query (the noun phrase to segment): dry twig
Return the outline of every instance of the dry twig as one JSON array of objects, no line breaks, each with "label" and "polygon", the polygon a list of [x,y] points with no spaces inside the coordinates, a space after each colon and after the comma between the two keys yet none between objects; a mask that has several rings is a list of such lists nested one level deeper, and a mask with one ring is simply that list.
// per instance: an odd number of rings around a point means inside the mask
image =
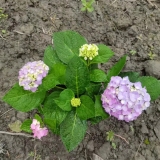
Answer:
[{"label": "dry twig", "polygon": [[13,133],[4,131],[0,131],[0,134],[6,134],[10,135],[23,136],[30,138],[33,138],[33,136],[28,134],[22,133]]},{"label": "dry twig", "polygon": [[10,109],[2,114],[1,116],[0,114],[0,118],[7,113],[12,110],[14,109],[12,108]]},{"label": "dry twig", "polygon": [[113,135],[122,139],[128,144],[130,143],[123,137],[119,135],[115,134]]}]

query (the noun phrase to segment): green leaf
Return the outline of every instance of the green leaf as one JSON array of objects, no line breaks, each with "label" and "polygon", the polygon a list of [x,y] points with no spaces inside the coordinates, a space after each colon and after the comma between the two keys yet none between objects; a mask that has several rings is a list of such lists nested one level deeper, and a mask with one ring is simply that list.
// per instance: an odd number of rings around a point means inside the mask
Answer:
[{"label": "green leaf", "polygon": [[94,0],[90,0],[88,3],[89,6],[90,4],[90,6],[96,1]]},{"label": "green leaf", "polygon": [[94,8],[92,7],[88,7],[87,10],[89,12],[93,12],[94,10]]},{"label": "green leaf", "polygon": [[102,117],[98,116],[99,117],[94,117],[88,120],[93,124],[94,125],[102,121],[104,119]]},{"label": "green leaf", "polygon": [[99,69],[94,69],[96,70],[92,70],[90,73],[90,81],[97,82],[105,82],[107,80],[107,76],[105,72]]},{"label": "green leaf", "polygon": [[137,79],[137,82],[141,82],[142,86],[145,87],[146,87],[148,93],[150,94],[151,98],[152,101],[156,100],[160,95],[160,81],[153,77],[145,76],[143,77],[141,77]]},{"label": "green leaf", "polygon": [[42,80],[42,84],[38,87],[38,90],[42,91],[44,91],[42,90],[47,91],[53,88],[58,84],[61,82],[58,81],[58,77],[55,76],[55,73],[52,69],[47,76]]},{"label": "green leaf", "polygon": [[61,63],[58,63],[54,65],[53,68],[53,73],[55,78],[59,83],[60,84],[65,84],[65,78],[66,66],[65,65]]},{"label": "green leaf", "polygon": [[40,122],[40,125],[43,126],[44,124],[41,117],[37,114],[35,114],[34,119],[35,119]]},{"label": "green leaf", "polygon": [[22,131],[21,128],[21,123],[22,125],[21,121],[17,120],[15,122],[11,123],[8,125],[10,129],[14,132],[21,132]]},{"label": "green leaf", "polygon": [[96,95],[95,98],[95,107],[94,105],[95,109],[95,117],[100,117],[98,116],[102,117],[102,120],[108,118],[109,116],[104,110],[102,106],[101,97],[100,95]]},{"label": "green leaf", "polygon": [[71,111],[72,107],[71,104],[71,100],[74,96],[74,95],[73,91],[69,89],[64,89],[66,90],[63,90],[60,94],[59,98],[58,98],[54,100],[55,102],[62,110],[67,111]]},{"label": "green leaf", "polygon": [[78,116],[74,112],[70,112],[60,126],[60,134],[62,141],[69,152],[70,151],[71,151],[78,146],[78,145],[83,139],[85,135],[87,127],[86,121],[84,121],[80,120]]},{"label": "green leaf", "polygon": [[44,118],[44,122],[46,126],[47,124],[47,127],[53,132],[51,133],[58,134],[59,136],[60,130],[58,125],[57,127],[57,124],[55,120],[54,119],[50,119]]},{"label": "green leaf", "polygon": [[90,64],[97,63],[106,63],[114,54],[114,53],[108,46],[101,44],[99,45],[98,46],[99,50],[98,51],[98,55],[95,57],[93,59],[90,63]]},{"label": "green leaf", "polygon": [[67,64],[75,55],[79,55],[79,48],[83,45],[87,43],[87,42],[84,37],[82,37],[79,33],[72,31],[63,31],[61,32],[57,32],[53,34],[54,45],[58,56],[61,61]]},{"label": "green leaf", "polygon": [[94,103],[92,99],[88,96],[87,95],[83,95],[80,97],[81,103],[81,105],[80,106],[76,108],[76,112],[79,118],[85,120],[86,120],[95,116],[95,112]]},{"label": "green leaf", "polygon": [[86,11],[86,7],[82,7],[81,10],[82,11]]},{"label": "green leaf", "polygon": [[119,74],[123,68],[126,62],[126,56],[123,56],[112,68],[108,71],[107,76],[107,81],[109,82],[112,76],[116,76],[119,75]]},{"label": "green leaf", "polygon": [[45,50],[44,55],[44,59],[43,60],[45,64],[51,68],[52,68],[54,64],[61,62],[60,61],[56,53],[56,52],[52,46],[48,46]]},{"label": "green leaf", "polygon": [[22,123],[21,128],[21,130],[26,131],[24,132],[32,133],[32,131],[30,127],[32,123],[32,120],[31,119],[27,119]]},{"label": "green leaf", "polygon": [[94,99],[94,95],[95,95],[99,94],[101,86],[101,84],[99,83],[90,83],[86,88],[86,94],[89,96],[93,99]]},{"label": "green leaf", "polygon": [[59,97],[60,92],[56,91],[57,92],[54,92],[48,96],[44,103],[43,111],[44,115],[44,122],[48,124],[50,124],[50,122],[54,123],[50,126],[53,128],[49,128],[56,133],[58,132],[59,128],[59,126],[65,118],[67,114],[68,113],[62,110],[62,109],[58,107],[56,103],[53,101]]},{"label": "green leaf", "polygon": [[45,92],[43,91],[39,91],[33,92],[24,90],[23,88],[18,85],[18,83],[17,83],[10,89],[12,90],[9,90],[3,98],[3,102],[4,101],[10,105],[17,110],[24,112],[27,112],[36,108],[42,103],[45,97]]},{"label": "green leaf", "polygon": [[84,63],[79,57],[75,56],[68,64],[66,71],[66,84],[67,88],[71,89],[75,93],[76,93],[78,97],[81,94],[85,92],[85,88],[89,83],[89,72],[87,67]]},{"label": "green leaf", "polygon": [[118,75],[123,78],[124,77],[128,76],[129,80],[134,83],[135,82],[136,82],[139,77],[139,73],[135,72],[122,72]]}]

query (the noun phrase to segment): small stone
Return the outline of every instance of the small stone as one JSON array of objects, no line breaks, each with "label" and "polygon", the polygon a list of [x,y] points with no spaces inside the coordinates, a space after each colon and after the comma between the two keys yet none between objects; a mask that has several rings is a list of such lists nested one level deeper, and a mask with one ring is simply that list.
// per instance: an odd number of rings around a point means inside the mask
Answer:
[{"label": "small stone", "polygon": [[2,62],[0,62],[0,70],[1,70],[3,66]]},{"label": "small stone", "polygon": [[24,15],[21,17],[22,21],[26,23],[28,20],[28,16],[26,15]]},{"label": "small stone", "polygon": [[156,160],[160,159],[160,146],[156,146],[154,152],[156,155],[158,159]]},{"label": "small stone", "polygon": [[20,31],[29,35],[32,33],[33,33],[34,28],[33,24],[29,23],[30,24],[23,25],[21,26]]},{"label": "small stone", "polygon": [[27,118],[28,114],[23,112],[18,112],[17,114],[17,118],[22,119],[20,120],[25,120]]},{"label": "small stone", "polygon": [[138,154],[135,158],[135,160],[146,160],[145,157],[140,154]]},{"label": "small stone", "polygon": [[145,70],[147,74],[148,75],[153,76],[157,78],[160,78],[160,61],[154,60],[148,60],[147,62],[146,60]]},{"label": "small stone", "polygon": [[141,132],[145,134],[148,134],[149,132],[147,127],[145,123],[142,123],[142,125]]},{"label": "small stone", "polygon": [[103,144],[99,149],[97,153],[100,157],[104,159],[108,159],[109,155],[110,151],[111,153],[111,148],[110,143],[107,142]]},{"label": "small stone", "polygon": [[3,88],[7,88],[9,84],[7,83],[9,82],[4,82],[3,87]]},{"label": "small stone", "polygon": [[154,132],[155,130],[156,135],[160,141],[160,122],[159,120],[157,124],[154,128]]},{"label": "small stone", "polygon": [[92,140],[90,141],[89,141],[87,145],[87,149],[92,152],[94,149],[94,141]]}]

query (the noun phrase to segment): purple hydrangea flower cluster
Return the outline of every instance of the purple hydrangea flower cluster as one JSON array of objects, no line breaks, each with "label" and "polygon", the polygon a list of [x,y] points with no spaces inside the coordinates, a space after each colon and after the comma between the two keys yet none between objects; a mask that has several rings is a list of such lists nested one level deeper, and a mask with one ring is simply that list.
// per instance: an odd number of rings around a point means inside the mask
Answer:
[{"label": "purple hydrangea flower cluster", "polygon": [[43,61],[35,61],[33,62],[29,62],[22,67],[19,72],[19,85],[22,86],[23,86],[24,90],[29,90],[33,92],[35,92],[40,84],[42,83],[42,79],[48,74],[49,68]]},{"label": "purple hydrangea flower cluster", "polygon": [[120,78],[122,77],[116,76],[114,77],[112,77],[111,80],[106,89],[102,95],[101,100],[102,100],[102,104],[106,112],[115,117],[119,119],[117,120],[124,120],[127,122],[135,120],[142,112],[142,111],[147,109],[150,105],[150,101],[151,99],[149,94],[148,94],[146,89],[142,87],[140,82],[133,83],[129,81],[128,77]]}]

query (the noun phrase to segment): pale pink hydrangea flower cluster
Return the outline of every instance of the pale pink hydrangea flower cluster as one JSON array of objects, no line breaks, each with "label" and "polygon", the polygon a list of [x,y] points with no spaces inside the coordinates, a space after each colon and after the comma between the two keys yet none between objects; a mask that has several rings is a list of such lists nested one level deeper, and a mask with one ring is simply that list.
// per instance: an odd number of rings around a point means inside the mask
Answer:
[{"label": "pale pink hydrangea flower cluster", "polygon": [[48,134],[48,129],[46,127],[42,128],[40,126],[40,122],[35,119],[34,118],[31,125],[31,129],[34,135],[33,135],[35,139],[36,136],[39,140],[40,139]]},{"label": "pale pink hydrangea flower cluster", "polygon": [[33,92],[35,92],[40,84],[42,83],[42,79],[48,74],[49,68],[43,61],[35,61],[33,62],[29,62],[22,67],[19,72],[19,85],[22,86],[23,86],[24,90],[29,90]]},{"label": "pale pink hydrangea flower cluster", "polygon": [[119,119],[117,120],[124,120],[127,122],[135,120],[142,112],[142,111],[147,109],[150,105],[150,101],[151,99],[149,94],[148,94],[146,89],[142,87],[140,82],[133,83],[129,81],[128,77],[120,78],[122,77],[116,76],[114,77],[112,77],[111,80],[106,89],[102,95],[101,100],[102,100],[102,104],[106,112],[115,117]]}]

